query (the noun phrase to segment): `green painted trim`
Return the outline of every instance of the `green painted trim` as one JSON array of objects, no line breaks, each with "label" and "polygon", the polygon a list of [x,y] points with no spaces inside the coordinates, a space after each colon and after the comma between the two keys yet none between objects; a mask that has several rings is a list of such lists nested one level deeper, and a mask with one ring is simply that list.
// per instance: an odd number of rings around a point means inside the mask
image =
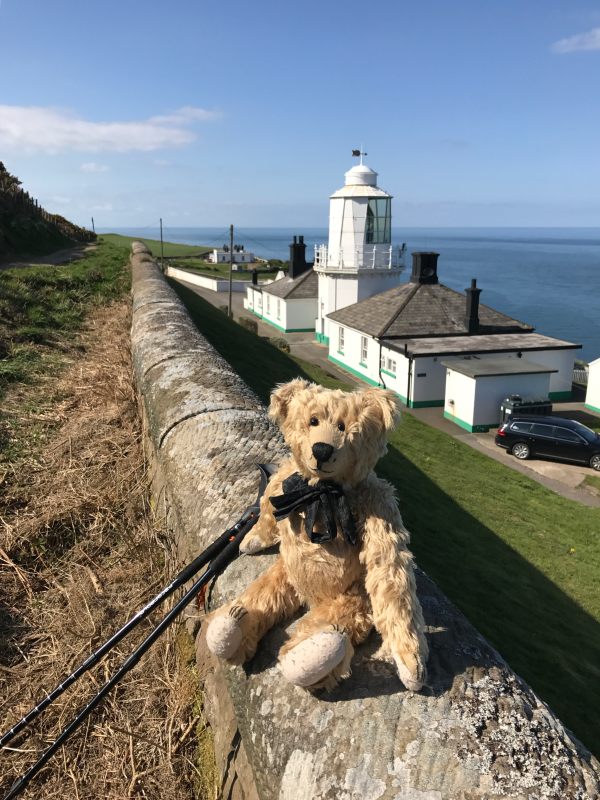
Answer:
[{"label": "green painted trim", "polygon": [[344,355],[344,351],[340,350],[337,350],[337,353],[340,355]]},{"label": "green painted trim", "polygon": [[260,319],[263,319],[263,315],[257,312],[252,309],[246,309],[248,310],[254,315]]},{"label": "green painted trim", "polygon": [[498,422],[495,422],[488,425],[477,425],[473,426],[444,410],[444,418],[455,423],[455,424],[471,433],[483,433],[487,432],[492,428],[498,427]]},{"label": "green painted trim", "polygon": [[330,354],[329,354],[327,358],[341,368],[373,386],[380,386],[380,384],[357,370],[340,361]]},{"label": "green painted trim", "polygon": [[415,408],[438,407],[444,407],[446,401],[442,400],[434,400],[430,401],[411,401],[408,407]]},{"label": "green painted trim", "polygon": [[315,338],[318,343],[326,345],[329,345],[329,337],[323,334],[321,334],[317,332],[315,332]]},{"label": "green painted trim", "polygon": [[382,368],[380,371],[381,373],[386,375],[390,377],[396,378],[397,377],[396,373],[393,373],[389,371]]},{"label": "green painted trim", "polygon": [[549,392],[548,396],[550,400],[559,402],[566,401],[572,399],[572,391],[563,391],[561,392]]},{"label": "green painted trim", "polygon": [[600,408],[596,407],[591,404],[586,403],[585,402],[584,407],[597,413],[600,413]]},{"label": "green painted trim", "polygon": [[362,367],[368,367],[368,364],[365,362],[360,361],[359,364]]},{"label": "green painted trim", "polygon": [[262,321],[272,326],[281,332],[285,333],[300,332],[311,332],[315,329],[311,328],[305,329],[287,329],[270,320],[263,316],[261,317]]}]

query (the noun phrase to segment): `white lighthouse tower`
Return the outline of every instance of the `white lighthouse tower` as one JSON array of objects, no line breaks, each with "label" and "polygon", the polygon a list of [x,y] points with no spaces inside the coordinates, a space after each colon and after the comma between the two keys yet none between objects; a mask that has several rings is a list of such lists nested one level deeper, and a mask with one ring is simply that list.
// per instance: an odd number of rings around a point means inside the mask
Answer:
[{"label": "white lighthouse tower", "polygon": [[329,340],[328,322],[326,315],[336,310],[363,300],[397,285],[403,268],[403,251],[391,244],[391,204],[392,196],[377,186],[377,173],[363,163],[363,153],[354,150],[354,155],[360,155],[360,163],[345,173],[345,185],[330,197],[329,238],[328,245],[316,245],[314,268],[318,275],[318,307],[316,323],[316,339],[326,345]]}]

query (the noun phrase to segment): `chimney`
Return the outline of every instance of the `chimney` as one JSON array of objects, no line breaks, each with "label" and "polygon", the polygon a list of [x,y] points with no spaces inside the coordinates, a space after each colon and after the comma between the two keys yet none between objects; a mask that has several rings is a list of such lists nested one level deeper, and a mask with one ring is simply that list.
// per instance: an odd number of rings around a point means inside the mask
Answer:
[{"label": "chimney", "polygon": [[479,317],[478,313],[479,307],[479,296],[482,290],[477,288],[476,279],[473,277],[470,288],[465,289],[466,295],[466,307],[465,326],[469,334],[475,334],[479,329]]},{"label": "chimney", "polygon": [[290,245],[290,266],[288,272],[288,277],[294,279],[298,277],[309,269],[311,265],[307,264],[305,256],[306,246],[304,242],[304,238],[302,235],[298,237],[294,235],[293,241]]},{"label": "chimney", "polygon": [[412,272],[410,280],[411,283],[426,284],[438,284],[437,267],[437,261],[440,253],[432,252],[412,252]]}]

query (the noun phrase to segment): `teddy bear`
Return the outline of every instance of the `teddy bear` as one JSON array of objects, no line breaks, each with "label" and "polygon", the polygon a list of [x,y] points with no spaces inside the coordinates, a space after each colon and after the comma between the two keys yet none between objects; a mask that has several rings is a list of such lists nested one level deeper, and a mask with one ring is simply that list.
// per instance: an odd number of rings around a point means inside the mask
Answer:
[{"label": "teddy bear", "polygon": [[393,658],[402,684],[411,691],[419,691],[425,682],[428,650],[421,607],[417,597],[412,556],[408,549],[409,535],[403,524],[392,485],[374,475],[375,464],[386,451],[387,438],[399,420],[399,400],[392,391],[376,388],[348,392],[327,389],[300,378],[277,386],[270,397],[269,415],[280,427],[291,454],[279,466],[261,500],[259,520],[239,549],[251,554],[280,542],[279,556],[238,598],[214,612],[207,628],[206,642],[212,653],[232,664],[242,664],[252,657],[262,636],[273,626],[293,616],[300,608],[307,608],[279,653],[279,666],[287,681],[309,690],[330,689],[349,675],[354,648],[365,640],[374,625],[383,640],[382,651]]}]

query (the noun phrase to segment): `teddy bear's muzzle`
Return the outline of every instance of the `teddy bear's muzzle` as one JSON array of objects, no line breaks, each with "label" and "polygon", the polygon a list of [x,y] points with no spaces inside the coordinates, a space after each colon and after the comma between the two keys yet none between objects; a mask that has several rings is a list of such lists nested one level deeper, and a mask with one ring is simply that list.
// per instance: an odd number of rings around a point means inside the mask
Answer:
[{"label": "teddy bear's muzzle", "polygon": [[312,452],[317,462],[317,468],[320,468],[321,464],[328,461],[331,457],[334,451],[334,447],[328,443],[318,442],[312,445]]}]

